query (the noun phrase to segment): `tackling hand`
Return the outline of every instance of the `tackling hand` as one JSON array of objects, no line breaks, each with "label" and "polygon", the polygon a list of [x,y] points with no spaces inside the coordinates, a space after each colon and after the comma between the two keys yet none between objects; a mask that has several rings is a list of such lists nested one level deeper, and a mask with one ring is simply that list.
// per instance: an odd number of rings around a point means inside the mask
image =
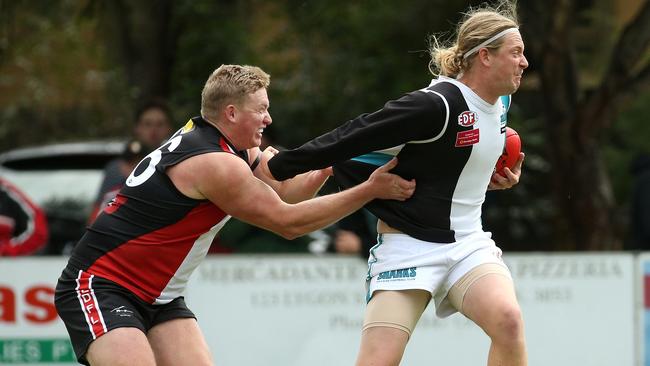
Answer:
[{"label": "tackling hand", "polygon": [[369,177],[368,182],[372,184],[377,192],[376,193],[375,197],[381,199],[390,199],[403,201],[411,197],[415,190],[416,184],[414,179],[406,180],[395,174],[389,173],[389,171],[396,167],[398,162],[398,158],[392,158],[389,162],[375,170]]}]

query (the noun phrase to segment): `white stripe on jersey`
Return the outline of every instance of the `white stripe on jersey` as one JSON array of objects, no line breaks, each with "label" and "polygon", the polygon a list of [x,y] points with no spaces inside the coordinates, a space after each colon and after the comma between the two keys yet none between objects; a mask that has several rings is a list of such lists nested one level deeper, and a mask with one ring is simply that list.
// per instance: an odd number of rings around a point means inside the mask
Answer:
[{"label": "white stripe on jersey", "polygon": [[443,95],[439,93],[425,88],[426,89],[421,89],[422,91],[435,94],[439,96],[441,98],[445,105],[446,111],[446,116],[444,124],[442,129],[438,135],[430,139],[424,140],[412,141],[408,142],[414,144],[427,143],[432,142],[437,140],[444,135],[448,125],[449,119],[450,110],[449,105],[446,99]]},{"label": "white stripe on jersey", "polygon": [[481,213],[481,207],[485,199],[485,193],[493,172],[495,163],[503,150],[504,138],[500,131],[500,119],[503,106],[500,97],[493,106],[486,102],[465,85],[455,80],[445,80],[458,86],[469,109],[477,114],[476,122],[472,128],[480,130],[480,139],[477,143],[472,145],[471,153],[458,178],[452,198],[450,217],[450,229],[455,231],[455,236],[457,240],[471,233],[482,230]]},{"label": "white stripe on jersey", "polygon": [[232,216],[227,215],[219,222],[208,231],[198,237],[187,254],[185,258],[169,281],[154,302],[155,305],[167,304],[176,298],[182,295],[191,275],[205,257],[216,235]]}]

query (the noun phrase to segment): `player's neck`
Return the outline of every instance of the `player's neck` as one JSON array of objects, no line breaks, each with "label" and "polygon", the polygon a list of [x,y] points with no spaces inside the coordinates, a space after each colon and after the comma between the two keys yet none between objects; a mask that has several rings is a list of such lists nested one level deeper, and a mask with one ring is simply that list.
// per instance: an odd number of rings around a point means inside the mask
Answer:
[{"label": "player's neck", "polygon": [[490,86],[490,82],[484,77],[479,76],[477,72],[470,72],[466,74],[463,74],[459,80],[473,91],[482,99],[486,102],[490,104],[496,103],[500,95],[497,93],[492,92],[492,88]]},{"label": "player's neck", "polygon": [[237,148],[231,134],[226,127],[219,123],[211,120],[207,118],[203,117],[204,120],[209,124],[216,128],[222,136],[226,138],[235,148]]}]

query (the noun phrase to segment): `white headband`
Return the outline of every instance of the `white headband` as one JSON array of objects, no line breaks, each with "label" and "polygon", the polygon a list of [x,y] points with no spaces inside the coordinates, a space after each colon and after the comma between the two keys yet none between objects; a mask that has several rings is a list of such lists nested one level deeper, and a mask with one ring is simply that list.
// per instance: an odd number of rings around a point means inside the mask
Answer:
[{"label": "white headband", "polygon": [[500,32],[483,42],[468,51],[463,55],[463,59],[466,59],[470,56],[475,53],[480,49],[487,46],[489,44],[506,34],[514,32],[518,32],[518,28],[509,28]]}]

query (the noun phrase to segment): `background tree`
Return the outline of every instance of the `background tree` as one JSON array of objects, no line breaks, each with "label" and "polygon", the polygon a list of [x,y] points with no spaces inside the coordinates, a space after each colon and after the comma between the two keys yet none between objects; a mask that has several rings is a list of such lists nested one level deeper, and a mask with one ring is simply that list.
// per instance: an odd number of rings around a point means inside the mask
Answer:
[{"label": "background tree", "polygon": [[137,1],[117,0],[91,0],[83,12],[88,16],[98,20],[98,27],[104,40],[105,47],[109,50],[108,54],[116,64],[122,67],[132,94],[136,101],[145,101],[155,97],[169,98],[170,90],[170,76],[173,69],[176,52],[176,42],[178,35],[178,23],[172,22],[173,12],[173,0],[141,0]]},{"label": "background tree", "polygon": [[81,16],[82,4],[75,0],[65,0],[54,2],[0,0],[0,152],[13,147],[64,141],[125,135],[121,131],[130,123],[131,113],[126,116],[122,112],[130,109],[120,68],[110,63],[106,56],[108,51],[99,40],[96,33],[96,19]]},{"label": "background tree", "polygon": [[[540,84],[539,92],[544,108],[538,109],[543,115],[547,145],[546,153],[551,166],[550,181],[556,206],[554,242],[555,248],[567,250],[620,249],[622,245],[620,221],[616,219],[616,203],[603,153],[603,144],[607,142],[606,135],[622,106],[641,90],[647,90],[650,79],[650,64],[648,60],[650,49],[650,2],[643,1],[632,19],[619,31],[611,23],[607,24],[602,21],[613,9],[603,8],[603,4],[595,1],[579,3],[567,0],[554,0],[543,4],[536,2],[521,2],[521,7],[529,58]],[[600,75],[593,63],[606,66]],[[585,26],[591,29],[580,40],[580,31],[585,31]],[[577,41],[588,42],[594,47],[590,49]],[[580,69],[591,63],[592,67],[585,72]],[[611,39],[607,32],[618,36]],[[585,49],[592,52],[584,56]],[[600,19],[592,14],[600,14]]]},{"label": "background tree", "polygon": [[[429,84],[427,34],[450,35],[463,10],[482,1],[411,0],[407,5],[395,2],[324,0],[161,0],[62,0],[55,2],[0,0],[0,151],[20,146],[62,141],[127,136],[131,130],[134,107],[138,101],[155,95],[170,99],[178,127],[200,110],[200,92],[208,75],[220,64],[258,64],[272,75],[270,94],[274,124],[264,132],[282,146],[294,147],[354,117],[378,109],[388,100]],[[523,35],[531,65],[509,111],[509,124],[522,134],[526,158],[523,180],[515,190],[488,194],[483,224],[506,250],[568,250],[620,248],[624,240],[630,181],[628,166],[634,154],[650,147],[648,68],[650,27],[648,0],[579,0],[552,0],[548,2],[519,1]],[[431,170],[440,163],[432,159]]]}]

